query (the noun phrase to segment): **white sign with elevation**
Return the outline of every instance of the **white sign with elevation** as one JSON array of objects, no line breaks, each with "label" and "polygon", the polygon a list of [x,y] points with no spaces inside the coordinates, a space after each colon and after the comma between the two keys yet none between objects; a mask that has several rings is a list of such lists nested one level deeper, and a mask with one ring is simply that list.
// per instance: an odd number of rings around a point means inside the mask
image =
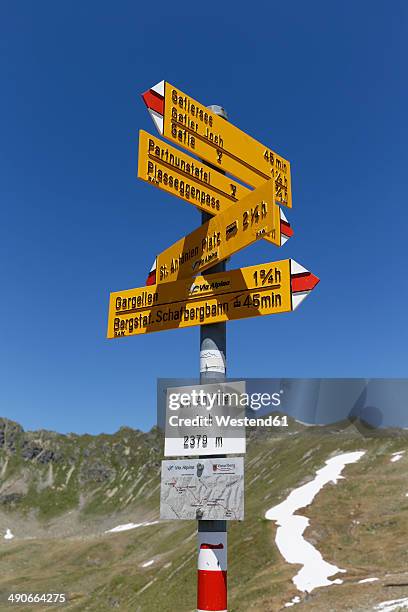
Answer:
[{"label": "white sign with elevation", "polygon": [[207,384],[167,388],[166,400],[165,439],[164,456],[196,456],[224,454],[241,454],[246,453],[245,425],[237,425],[237,419],[245,418],[245,406],[241,401],[245,394],[245,381],[233,381]]}]

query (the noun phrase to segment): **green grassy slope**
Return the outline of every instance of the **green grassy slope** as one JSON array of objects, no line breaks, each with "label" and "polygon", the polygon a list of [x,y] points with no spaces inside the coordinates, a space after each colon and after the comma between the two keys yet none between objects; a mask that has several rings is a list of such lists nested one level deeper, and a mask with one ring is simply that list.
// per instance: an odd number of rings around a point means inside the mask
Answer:
[{"label": "green grassy slope", "polygon": [[[158,519],[159,503],[159,471],[162,454],[162,441],[158,430],[145,434],[124,427],[114,435],[88,436],[63,436],[49,432],[23,432],[18,425],[2,420],[0,426],[0,534],[9,527],[16,536],[13,540],[0,540],[0,610],[16,609],[3,601],[8,592],[67,592],[70,600],[64,607],[33,605],[32,610],[59,609],[82,611],[127,610],[134,612],[189,612],[195,609],[196,575],[196,523],[187,521],[170,521],[118,533],[103,533],[117,524]],[[245,462],[245,521],[229,525],[229,612],[280,610],[297,593],[303,600],[295,608],[316,611],[371,610],[376,602],[408,596],[408,587],[387,585],[408,583],[408,549],[406,542],[408,519],[408,453],[395,463],[390,462],[391,453],[408,447],[407,432],[385,432],[380,435],[355,427],[313,428],[291,423],[290,431],[278,434],[264,431],[248,431],[248,450]],[[310,480],[331,455],[363,449],[367,452],[358,463],[346,467],[339,483],[326,485],[309,508],[298,512],[311,520],[305,535],[328,561],[348,571],[340,576],[345,583],[315,590],[307,597],[297,592],[291,580],[300,567],[285,563],[275,545],[275,524],[264,519],[265,511],[285,498],[292,489]],[[375,583],[357,584],[358,579],[376,576],[381,580]],[[141,567],[152,559],[153,565]]]}]

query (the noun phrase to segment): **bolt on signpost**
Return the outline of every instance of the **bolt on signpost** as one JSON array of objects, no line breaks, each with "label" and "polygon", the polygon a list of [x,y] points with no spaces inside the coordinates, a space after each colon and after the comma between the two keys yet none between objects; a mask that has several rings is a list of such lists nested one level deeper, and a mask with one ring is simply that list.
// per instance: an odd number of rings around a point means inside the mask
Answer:
[{"label": "bolt on signpost", "polygon": [[[171,194],[196,206],[202,213],[202,225],[155,257],[144,287],[110,293],[107,338],[114,338],[200,325],[200,383],[210,388],[226,386],[226,321],[294,311],[320,280],[308,270],[292,259],[268,262],[226,272],[226,259],[261,238],[279,247],[283,246],[293,232],[280,206],[292,207],[290,163],[227,121],[226,112],[219,106],[205,107],[165,81],[161,81],[142,95],[159,134],[196,156],[195,158],[143,131],[139,135],[138,177]],[[227,612],[227,520],[244,520],[244,469],[242,456],[228,459],[224,456],[245,452],[245,431],[235,437],[204,424],[205,435],[181,436],[179,430],[171,437],[166,408],[165,456],[200,456],[199,460],[163,460],[160,497],[160,517],[168,519],[198,519],[198,574],[197,611]],[[223,497],[226,486],[235,487],[231,502]],[[193,503],[185,491],[194,488],[198,494]],[[212,449],[221,449],[223,455],[211,454]],[[199,495],[203,486],[207,494]],[[203,438],[209,445],[203,449]],[[192,439],[187,445],[183,438]]]}]

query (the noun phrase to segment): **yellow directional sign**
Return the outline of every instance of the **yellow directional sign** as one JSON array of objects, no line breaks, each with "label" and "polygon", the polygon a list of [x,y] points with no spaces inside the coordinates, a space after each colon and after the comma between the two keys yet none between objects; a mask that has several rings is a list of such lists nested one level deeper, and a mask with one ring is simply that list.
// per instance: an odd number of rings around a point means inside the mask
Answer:
[{"label": "yellow directional sign", "polygon": [[276,202],[292,207],[290,164],[291,163],[232,124],[226,121],[195,100],[167,82],[162,81],[143,94],[143,98],[159,132],[166,138],[209,162],[216,167],[229,173],[252,187],[257,187],[266,180],[273,179],[275,187]]},{"label": "yellow directional sign", "polygon": [[289,259],[281,261],[266,263],[226,272],[198,276],[193,279],[186,279],[174,282],[115,292],[110,295],[107,338],[112,338],[142,334],[170,329],[221,322],[238,319],[287,312],[295,309],[320,280],[295,261]]},{"label": "yellow directional sign", "polygon": [[[215,215],[223,212],[245,196],[249,194],[251,190],[207,165],[198,161],[161,140],[141,130],[139,137],[138,177],[176,196],[181,198],[203,210]],[[282,217],[282,245],[293,233],[283,214]],[[264,235],[265,240],[276,244],[276,240],[268,235]]]},{"label": "yellow directional sign", "polygon": [[147,182],[194,205],[200,209],[215,215],[222,212],[245,196],[251,190],[207,165],[183,153],[160,139],[140,129],[139,136],[138,177]]},{"label": "yellow directional sign", "polygon": [[189,278],[224,260],[267,234],[276,245],[281,245],[280,216],[280,208],[274,201],[273,186],[269,180],[251,192],[236,204],[225,211],[213,217],[207,222],[188,235],[182,238],[159,255],[156,260],[157,282],[169,282],[184,278]]}]

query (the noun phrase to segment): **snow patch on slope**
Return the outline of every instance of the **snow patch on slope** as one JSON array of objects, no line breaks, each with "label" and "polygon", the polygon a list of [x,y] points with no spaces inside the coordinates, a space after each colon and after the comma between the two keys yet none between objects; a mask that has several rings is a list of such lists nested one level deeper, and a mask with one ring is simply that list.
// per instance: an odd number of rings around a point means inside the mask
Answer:
[{"label": "snow patch on slope", "polygon": [[399,461],[402,457],[405,452],[405,449],[404,451],[400,451],[393,453],[392,454],[390,461],[393,462]]},{"label": "snow patch on slope", "polygon": [[152,525],[159,523],[159,521],[154,521],[150,522],[146,522],[135,524],[137,523],[131,523],[119,525],[111,529],[105,531],[105,533],[115,533],[129,530],[141,527],[144,527]]},{"label": "snow patch on slope", "polygon": [[9,528],[6,530],[6,534],[4,535],[4,539],[9,540],[13,539],[15,537]]},{"label": "snow patch on slope", "polygon": [[319,551],[311,544],[304,539],[303,534],[309,523],[309,518],[293,514],[298,510],[311,504],[318,492],[329,482],[336,484],[338,479],[342,478],[341,473],[346,465],[357,461],[364,455],[366,451],[344,453],[326,461],[326,465],[317,471],[314,480],[292,491],[284,501],[268,510],[265,514],[266,519],[275,521],[278,526],[276,537],[276,544],[282,555],[288,563],[299,564],[303,566],[293,579],[294,584],[301,591],[310,592],[318,587],[343,583],[341,579],[329,580],[328,577],[346,571],[325,561]]},{"label": "snow patch on slope", "polygon": [[383,612],[392,612],[401,608],[408,608],[408,598],[404,598],[395,600],[391,600],[383,602],[374,607],[374,609]]},{"label": "snow patch on slope", "polygon": [[299,596],[294,596],[291,601],[286,603],[284,606],[285,608],[291,607],[298,603],[300,603],[301,600]]}]

